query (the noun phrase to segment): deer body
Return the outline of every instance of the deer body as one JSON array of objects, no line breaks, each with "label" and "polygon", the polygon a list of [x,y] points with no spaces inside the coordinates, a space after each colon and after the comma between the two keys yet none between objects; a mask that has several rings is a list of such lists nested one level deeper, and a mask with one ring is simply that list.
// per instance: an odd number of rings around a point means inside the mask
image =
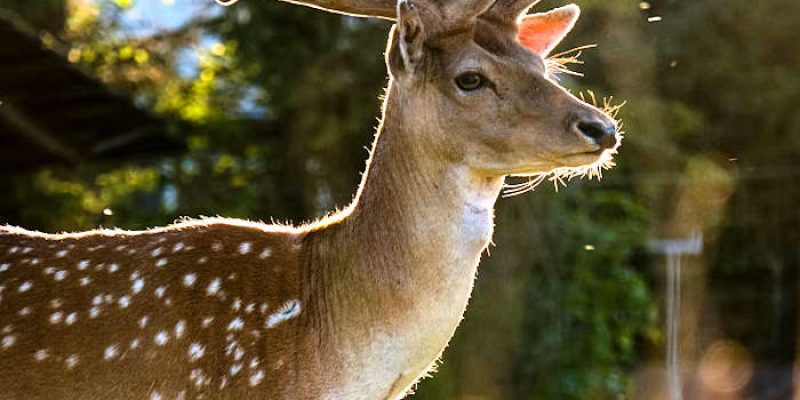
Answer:
[{"label": "deer body", "polygon": [[[437,360],[459,324],[470,296],[478,263],[493,234],[493,207],[506,175],[546,172],[554,168],[577,167],[601,160],[612,147],[601,132],[585,126],[607,117],[567,94],[543,76],[543,65],[515,39],[516,21],[495,27],[503,15],[519,14],[519,0],[479,0],[460,0],[464,20],[446,6],[426,5],[417,9],[402,0],[397,7],[398,23],[388,44],[387,63],[392,75],[383,108],[384,114],[357,197],[347,209],[302,227],[278,226],[221,218],[190,221],[142,232],[102,231],[57,235],[36,233],[17,228],[0,228],[0,399],[398,399]],[[577,16],[574,10],[561,16],[545,14],[535,20],[546,34],[524,37],[539,52],[564,36]],[[488,76],[505,69],[490,86],[474,86],[463,78],[465,67]],[[371,5],[382,10],[374,15],[388,16],[395,6],[376,1]],[[518,79],[535,86],[520,91],[508,85]],[[561,104],[562,112],[536,108],[544,104]],[[423,55],[424,40],[438,58]],[[474,114],[476,107],[492,111],[487,115]]]},{"label": "deer body", "polygon": [[[402,141],[412,134],[386,124],[376,146],[376,151],[357,202],[351,209],[311,226],[298,229],[223,219],[192,221],[146,232],[102,231],[71,235],[46,235],[8,228],[0,234],[0,255],[2,291],[0,326],[9,345],[0,351],[0,399],[145,398],[155,394],[163,398],[300,399],[397,399],[438,357],[460,322],[469,297],[479,257],[491,238],[493,205],[503,181],[474,178],[464,166],[430,162],[426,155],[384,151],[384,147],[403,146]],[[46,370],[28,380],[19,380],[20,370]]]}]

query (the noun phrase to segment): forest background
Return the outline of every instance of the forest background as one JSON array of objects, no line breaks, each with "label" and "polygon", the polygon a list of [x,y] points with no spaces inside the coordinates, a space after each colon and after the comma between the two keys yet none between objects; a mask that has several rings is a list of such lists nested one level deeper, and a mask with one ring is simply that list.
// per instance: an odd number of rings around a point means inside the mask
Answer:
[{"label": "forest background", "polygon": [[[557,191],[546,183],[530,194],[498,200],[494,245],[484,258],[468,312],[434,377],[423,381],[412,399],[665,399],[665,256],[652,244],[658,239],[702,238],[702,253],[679,257],[683,267],[679,340],[681,369],[688,399],[796,399],[800,244],[800,111],[800,43],[797,36],[800,3],[795,0],[653,0],[576,0],[584,15],[560,51],[593,43],[599,46],[581,51],[584,64],[572,67],[585,76],[560,75],[561,82],[571,90],[627,102],[619,114],[627,134],[615,169],[606,172],[603,181],[574,180]],[[41,40],[69,63],[131,98],[136,106],[163,119],[167,135],[184,145],[179,150],[113,162],[89,159],[72,165],[42,165],[32,169],[0,172],[0,222],[46,231],[74,231],[102,226],[139,229],[166,224],[182,216],[219,215],[269,221],[306,221],[352,200],[379,115],[379,96],[388,81],[382,56],[390,23],[345,17],[274,1],[245,0],[225,9],[208,0],[0,0],[0,9],[36,31]],[[543,1],[537,11],[565,4],[560,0]],[[15,74],[14,68],[0,68],[1,74]]]}]

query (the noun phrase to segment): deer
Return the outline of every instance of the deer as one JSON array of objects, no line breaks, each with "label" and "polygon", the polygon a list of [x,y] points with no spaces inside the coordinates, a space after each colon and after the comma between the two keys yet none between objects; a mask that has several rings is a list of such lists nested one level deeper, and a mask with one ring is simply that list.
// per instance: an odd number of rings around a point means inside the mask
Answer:
[{"label": "deer", "polygon": [[611,162],[622,140],[617,123],[607,112],[574,96],[554,79],[547,58],[577,22],[580,10],[575,4],[528,15],[535,0],[301,0],[299,4],[347,14],[393,20],[384,56],[389,76],[379,124],[360,185],[349,206],[303,225],[278,225],[219,217],[181,220],[170,225],[142,231],[102,229],[76,233],[42,233],[11,226],[0,227],[0,399],[329,399],[401,399],[435,366],[462,319],[470,297],[480,258],[490,244],[494,228],[494,207],[508,177],[593,171]]}]

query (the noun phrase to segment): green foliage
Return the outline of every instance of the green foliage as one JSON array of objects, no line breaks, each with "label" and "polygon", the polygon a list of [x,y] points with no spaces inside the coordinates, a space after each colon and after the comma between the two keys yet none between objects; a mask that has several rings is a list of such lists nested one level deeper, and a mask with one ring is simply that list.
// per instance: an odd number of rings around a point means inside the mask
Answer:
[{"label": "green foliage", "polygon": [[657,310],[644,274],[648,261],[644,256],[647,244],[650,216],[644,207],[632,201],[625,192],[578,188],[565,190],[548,205],[551,217],[547,222],[557,228],[557,236],[536,238],[547,244],[541,247],[528,284],[526,299],[531,315],[525,325],[527,346],[520,356],[517,393],[522,397],[572,399],[623,399],[631,387],[630,374],[637,362],[637,343],[644,339],[654,343],[660,336],[657,324]]},{"label": "green foliage", "polygon": [[[36,204],[38,207],[22,207],[20,211],[23,218],[29,226],[38,226],[50,230],[71,231],[84,229],[105,223],[113,225],[113,221],[104,221],[104,210],[139,210],[139,219],[143,216],[138,196],[152,192],[157,188],[158,176],[156,168],[134,168],[126,167],[97,174],[93,181],[86,182],[65,176],[59,176],[49,170],[44,170],[34,175],[28,184],[19,180],[16,201],[20,204]],[[134,214],[125,217],[133,219],[138,216]]]}]

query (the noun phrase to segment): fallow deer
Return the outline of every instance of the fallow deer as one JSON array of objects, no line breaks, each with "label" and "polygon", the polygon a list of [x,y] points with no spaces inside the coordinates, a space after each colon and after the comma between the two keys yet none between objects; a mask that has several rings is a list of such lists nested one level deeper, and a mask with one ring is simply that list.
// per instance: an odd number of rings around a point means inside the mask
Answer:
[{"label": "fallow deer", "polygon": [[478,263],[493,234],[493,207],[508,175],[541,175],[554,171],[588,170],[610,160],[620,142],[614,120],[600,110],[573,97],[549,76],[546,57],[574,25],[580,10],[574,4],[543,13],[525,15],[533,0],[361,0],[309,0],[304,4],[339,12],[394,19],[385,56],[390,79],[382,109],[383,115],[359,190],[349,207],[311,224],[293,227],[219,218],[186,221],[147,231],[98,230],[80,233],[44,234],[13,227],[0,227],[0,399],[399,399],[436,362],[461,320],[471,293]]}]

